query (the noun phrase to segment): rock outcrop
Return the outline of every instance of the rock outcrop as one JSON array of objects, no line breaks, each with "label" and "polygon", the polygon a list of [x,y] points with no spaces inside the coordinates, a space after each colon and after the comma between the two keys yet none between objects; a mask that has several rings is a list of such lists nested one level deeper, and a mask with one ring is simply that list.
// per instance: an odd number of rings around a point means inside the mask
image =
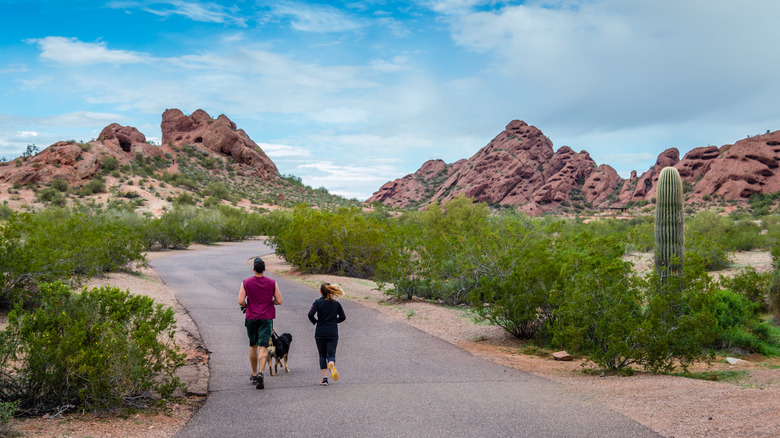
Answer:
[{"label": "rock outcrop", "polygon": [[237,129],[236,124],[225,115],[221,115],[214,119],[204,110],[198,109],[189,116],[185,115],[179,109],[168,109],[163,113],[161,127],[163,144],[173,146],[183,146],[187,145],[200,146],[211,151],[228,156],[244,167],[245,171],[266,180],[274,179],[279,172],[274,163],[246,133],[243,129]]},{"label": "rock outcrop", "polygon": [[147,157],[168,160],[169,171],[175,171],[173,146],[191,145],[214,155],[230,157],[244,174],[256,176],[268,180],[275,178],[278,172],[275,165],[248,135],[223,114],[214,120],[202,109],[187,117],[179,109],[170,109],[163,114],[161,126],[164,145],[158,146],[148,143],[144,134],[134,127],[113,123],[104,128],[97,139],[86,143],[60,142],[53,144],[34,156],[23,158],[0,164],[0,182],[15,184],[48,183],[55,179],[63,179],[71,185],[79,185],[92,178],[100,171],[102,162],[109,157],[114,158],[121,164],[128,164],[137,159],[137,154]]},{"label": "rock outcrop", "polygon": [[109,157],[117,159],[119,163],[126,164],[132,161],[135,153],[140,152],[146,155],[159,156],[164,155],[159,147],[145,143],[147,138],[135,128],[114,123],[104,128],[97,140],[85,143],[67,142],[57,142],[34,156],[0,164],[0,181],[13,184],[48,183],[56,179],[65,180],[70,185],[79,185],[92,178],[100,171],[102,161]]},{"label": "rock outcrop", "polygon": [[[389,205],[405,207],[435,201],[443,202],[459,194],[487,203],[505,205],[524,205],[528,214],[537,214],[554,209],[570,199],[571,193],[582,193],[582,197],[590,202],[603,202],[618,186],[620,179],[616,172],[608,166],[598,167],[587,152],[577,152],[566,146],[554,152],[552,142],[538,129],[518,119],[507,124],[506,129],[470,158],[448,165],[440,160],[428,161],[416,172],[386,184],[366,202],[376,201]],[[585,195],[586,182],[592,190]],[[604,190],[597,195],[594,190]]]},{"label": "rock outcrop", "polygon": [[[732,145],[726,145],[720,148],[716,156],[713,150],[697,151],[696,157],[691,157],[690,163],[701,163],[699,169],[707,167],[706,172],[700,172],[696,175],[686,176],[683,180],[696,185],[692,195],[698,199],[705,195],[715,195],[724,199],[748,199],[752,194],[759,193],[771,194],[780,191],[780,130],[768,134],[747,138],[739,141]],[[694,150],[685,157],[691,156]]]},{"label": "rock outcrop", "polygon": [[612,167],[595,163],[586,151],[576,152],[566,145],[554,152],[551,141],[536,128],[516,119],[500,134],[470,158],[449,165],[440,160],[427,161],[417,172],[387,183],[368,200],[402,207],[423,206],[432,201],[444,201],[460,194],[491,204],[516,205],[526,214],[537,215],[562,208],[572,207],[602,209],[640,202],[654,202],[659,174],[664,167],[675,166],[683,179],[687,198],[698,202],[716,197],[728,200],[747,200],[753,193],[780,193],[780,131],[743,139],[732,145],[698,147],[691,150],[681,159],[678,149],[670,148],[661,153],[652,167],[640,175],[633,171],[628,179],[622,179]]}]

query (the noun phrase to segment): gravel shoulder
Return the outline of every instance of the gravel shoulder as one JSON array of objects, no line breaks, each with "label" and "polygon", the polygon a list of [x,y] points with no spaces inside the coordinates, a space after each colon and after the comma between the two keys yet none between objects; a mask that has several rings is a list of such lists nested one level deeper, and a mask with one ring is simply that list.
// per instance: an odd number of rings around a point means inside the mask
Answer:
[{"label": "gravel shoulder", "polygon": [[[553,360],[547,351],[531,355],[523,344],[500,328],[480,322],[465,308],[443,306],[420,300],[403,301],[390,299],[377,290],[373,282],[345,277],[299,274],[277,256],[266,256],[267,271],[316,287],[323,281],[340,284],[346,292],[345,298],[383,313],[460,347],[476,356],[549,379],[588,396],[592,401],[617,411],[668,437],[728,437],[739,436],[762,437],[777,436],[780,424],[780,360],[760,357],[741,357],[744,361],[732,366],[720,357],[712,365],[698,364],[694,371],[737,371],[736,377],[726,382],[715,382],[638,372],[632,377],[603,376],[582,372],[588,365],[582,360],[563,362]],[[196,326],[176,300],[172,291],[163,284],[151,268],[142,268],[136,274],[118,273],[90,283],[89,287],[107,284],[150,296],[160,303],[175,307],[178,327],[176,341],[187,353],[187,364],[179,374],[188,386],[184,401],[163,412],[134,414],[121,417],[84,414],[45,418],[14,420],[13,428],[19,436],[32,437],[66,436],[73,437],[171,437],[179,431],[204,400],[208,379],[208,353],[203,346]],[[737,263],[747,259],[752,266],[767,262],[760,254],[747,253],[737,256]],[[175,251],[148,253],[149,260],[175,253]],[[187,251],[204,248],[194,246]]]}]

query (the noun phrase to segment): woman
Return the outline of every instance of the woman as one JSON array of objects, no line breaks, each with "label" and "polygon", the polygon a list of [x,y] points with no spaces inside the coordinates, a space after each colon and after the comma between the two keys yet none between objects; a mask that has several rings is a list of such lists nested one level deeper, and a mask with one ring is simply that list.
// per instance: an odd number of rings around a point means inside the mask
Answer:
[{"label": "woman", "polygon": [[308,315],[311,322],[316,325],[315,334],[315,339],[319,354],[319,359],[322,376],[320,385],[327,386],[328,382],[327,373],[329,369],[334,381],[338,380],[339,374],[335,367],[335,355],[339,337],[337,324],[343,322],[346,318],[342,306],[337,300],[344,295],[344,291],[338,286],[327,283],[322,283],[320,290],[322,296],[313,303]]}]

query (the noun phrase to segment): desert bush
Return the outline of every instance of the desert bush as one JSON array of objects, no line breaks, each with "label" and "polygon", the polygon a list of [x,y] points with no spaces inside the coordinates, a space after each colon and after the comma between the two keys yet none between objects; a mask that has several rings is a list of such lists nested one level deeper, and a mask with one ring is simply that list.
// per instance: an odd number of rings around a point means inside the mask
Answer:
[{"label": "desert bush", "polygon": [[204,192],[205,195],[215,197],[219,199],[230,199],[230,192],[228,188],[224,183],[218,182],[213,182],[208,184],[208,185]]},{"label": "desert bush", "polygon": [[0,220],[7,220],[13,214],[13,210],[5,204],[1,205],[0,206]]},{"label": "desert bush", "polygon": [[10,421],[18,409],[18,405],[16,403],[4,402],[0,401],[0,436],[6,436],[10,431]]},{"label": "desert bush", "polygon": [[638,281],[631,273],[631,264],[622,261],[623,241],[617,236],[607,236],[595,237],[581,231],[560,242],[550,266],[558,271],[558,284],[561,290],[555,317],[550,319],[552,324],[549,329],[553,345],[565,345],[567,349],[577,351],[587,355],[589,359],[603,368],[616,371],[626,369],[630,365],[641,360],[639,350],[642,346],[638,339],[642,320],[642,295]]},{"label": "desert bush", "polygon": [[483,267],[477,287],[472,290],[469,297],[477,313],[482,317],[503,328],[513,335],[521,339],[532,339],[545,324],[549,324],[559,303],[559,281],[560,271],[555,264],[554,256],[555,241],[551,235],[536,227],[526,224],[506,221],[496,233],[486,236],[483,248],[485,257],[482,262],[475,265]]},{"label": "desert bush", "polygon": [[20,411],[29,414],[38,414],[56,409],[80,408],[85,410],[104,411],[131,404],[133,399],[142,397],[149,398],[153,393],[168,399],[181,384],[174,373],[183,362],[183,356],[173,341],[175,323],[173,310],[154,303],[150,297],[136,295],[108,286],[83,291],[77,295],[60,283],[40,285],[41,306],[27,313],[20,304],[9,314],[9,325],[3,335],[10,353],[1,364],[0,387],[4,402],[18,403]]},{"label": "desert bush", "polygon": [[274,236],[278,234],[293,221],[293,215],[289,211],[283,210],[277,210],[263,214],[253,214],[251,217],[251,228],[253,236]]},{"label": "desert bush", "polygon": [[16,213],[9,217],[8,223],[0,229],[0,307],[7,306],[17,300],[34,301],[38,283],[44,282],[76,280],[105,272],[117,270],[133,263],[140,263],[144,261],[141,241],[134,228],[110,218],[67,209],[51,208],[38,213]]},{"label": "desert bush", "polygon": [[203,203],[203,207],[208,208],[215,208],[221,205],[221,199],[217,197],[214,196],[210,196],[204,200]]},{"label": "desert bush", "polygon": [[80,190],[80,194],[87,196],[94,194],[105,193],[106,191],[106,187],[104,182],[98,175],[95,178],[84,185]]},{"label": "desert bush", "polygon": [[151,249],[155,247],[162,249],[185,249],[194,241],[195,237],[193,229],[189,226],[189,220],[192,216],[184,210],[179,208],[175,208],[159,217],[148,220],[141,232],[142,239],[146,249]]},{"label": "desert bush", "polygon": [[753,267],[749,266],[744,268],[732,277],[721,277],[719,281],[722,288],[727,289],[744,296],[752,302],[758,304],[760,311],[764,312],[768,311],[768,298],[769,292],[772,282],[772,272],[761,273],[757,272]]},{"label": "desert bush", "polygon": [[64,196],[61,192],[54,188],[48,188],[46,189],[40,190],[36,193],[36,197],[39,201],[52,204],[56,206],[63,206],[66,204],[66,200]]},{"label": "desert bush", "polygon": [[752,301],[745,296],[728,290],[721,290],[715,293],[715,314],[719,333],[719,337],[713,344],[714,348],[730,350],[739,353],[759,353],[765,355],[780,355],[780,346],[773,344],[771,340],[769,324],[760,318],[760,305]]},{"label": "desert bush", "polygon": [[197,205],[197,200],[190,193],[184,192],[176,196],[173,202],[176,205],[182,206],[187,205]]},{"label": "desert bush", "polygon": [[731,251],[746,251],[767,246],[767,238],[761,234],[761,226],[750,219],[737,216],[721,216],[712,210],[706,210],[698,213],[686,221],[686,250],[700,255],[706,260],[708,269],[713,270],[723,269],[730,264],[727,253]]},{"label": "desert bush", "polygon": [[705,269],[705,261],[696,255],[687,255],[682,275],[666,277],[663,281],[655,272],[648,277],[644,287],[644,306],[636,340],[639,344],[637,363],[652,372],[669,372],[679,366],[685,370],[697,360],[709,360],[712,356],[708,348],[717,337],[717,326],[713,315],[714,299],[714,285]]},{"label": "desert bush", "polygon": [[345,275],[360,278],[370,278],[374,274],[378,262],[384,256],[385,232],[385,224],[377,220],[364,217],[357,208],[342,208],[332,212],[314,210],[305,205],[299,205],[294,208],[292,221],[276,235],[269,239],[269,243],[276,249],[276,253],[301,270],[313,273],[328,273],[338,275]]},{"label": "desert bush", "polygon": [[102,169],[108,172],[118,169],[120,164],[118,159],[114,157],[107,156],[102,159],[100,164]]},{"label": "desert bush", "polygon": [[60,192],[65,192],[67,191],[69,187],[68,182],[62,179],[58,178],[52,180],[52,187]]}]

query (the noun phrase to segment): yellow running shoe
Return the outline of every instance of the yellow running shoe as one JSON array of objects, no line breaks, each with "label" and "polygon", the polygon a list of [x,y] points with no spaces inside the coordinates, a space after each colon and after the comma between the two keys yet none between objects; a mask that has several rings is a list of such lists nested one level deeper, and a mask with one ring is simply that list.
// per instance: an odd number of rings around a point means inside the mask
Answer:
[{"label": "yellow running shoe", "polygon": [[331,375],[334,381],[337,381],[339,378],[339,374],[335,367],[334,363],[332,362],[330,362],[328,366],[329,369],[331,373]]}]

